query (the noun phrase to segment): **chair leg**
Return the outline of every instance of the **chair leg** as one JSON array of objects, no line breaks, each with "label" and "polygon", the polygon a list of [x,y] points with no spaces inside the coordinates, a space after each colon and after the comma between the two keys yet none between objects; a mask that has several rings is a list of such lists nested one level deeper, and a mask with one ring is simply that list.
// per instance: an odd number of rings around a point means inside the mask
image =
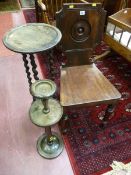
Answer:
[{"label": "chair leg", "polygon": [[65,134],[69,131],[69,119],[68,115],[63,115],[63,116],[60,122],[61,131],[64,135]]},{"label": "chair leg", "polygon": [[107,107],[106,111],[105,112],[104,117],[101,124],[100,125],[101,128],[104,128],[106,124],[107,124],[109,119],[111,115],[114,111],[116,106],[116,104],[109,104]]}]

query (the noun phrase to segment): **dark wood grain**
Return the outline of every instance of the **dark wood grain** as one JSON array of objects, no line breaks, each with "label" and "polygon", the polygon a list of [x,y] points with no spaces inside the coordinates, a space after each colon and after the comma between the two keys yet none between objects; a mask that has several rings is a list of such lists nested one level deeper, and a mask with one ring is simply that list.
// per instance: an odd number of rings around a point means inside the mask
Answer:
[{"label": "dark wood grain", "polygon": [[[103,31],[106,12],[103,9],[101,4],[100,3],[96,3],[94,7],[92,3],[79,3],[73,4],[72,3],[73,7],[69,5],[71,4],[69,3],[63,5],[63,9],[57,13],[56,14],[56,25],[60,30],[62,33],[62,38],[61,42],[62,48],[65,53],[67,56],[67,61],[66,65],[69,66],[74,66],[79,65],[90,64],[91,62],[90,57],[92,56],[94,47],[99,44],[102,38]],[[81,15],[80,12],[84,12],[84,15]]]},{"label": "dark wood grain", "polygon": [[109,81],[99,70],[94,64],[92,65],[79,66],[73,67],[63,68],[61,71],[60,91],[60,99],[62,106],[66,106],[65,107],[70,106],[74,106],[85,104],[88,106],[105,103],[110,104],[116,102],[119,98],[120,100],[121,95],[117,90]]}]

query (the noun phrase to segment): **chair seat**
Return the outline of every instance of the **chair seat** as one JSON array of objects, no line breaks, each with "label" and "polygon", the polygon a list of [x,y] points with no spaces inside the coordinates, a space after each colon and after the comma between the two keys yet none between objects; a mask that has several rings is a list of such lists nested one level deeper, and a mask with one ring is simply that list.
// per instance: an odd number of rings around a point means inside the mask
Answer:
[{"label": "chair seat", "polygon": [[61,70],[60,93],[60,97],[61,105],[66,107],[71,106],[82,105],[84,104],[88,106],[94,105],[98,105],[103,103],[110,104],[117,102],[121,97],[121,95],[118,91],[109,81],[95,65],[96,64],[79,66],[63,68]]}]

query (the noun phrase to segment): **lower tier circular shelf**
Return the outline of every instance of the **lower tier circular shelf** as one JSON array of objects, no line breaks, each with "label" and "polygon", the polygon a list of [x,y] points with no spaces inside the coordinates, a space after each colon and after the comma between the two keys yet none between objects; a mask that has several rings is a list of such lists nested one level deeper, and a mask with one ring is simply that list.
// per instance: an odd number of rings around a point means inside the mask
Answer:
[{"label": "lower tier circular shelf", "polygon": [[59,102],[56,100],[52,98],[51,97],[48,101],[49,111],[49,113],[44,113],[44,107],[42,101],[40,99],[36,99],[32,104],[29,111],[30,118],[32,122],[38,126],[43,127],[50,126],[56,124],[61,118],[63,114],[63,109]]}]

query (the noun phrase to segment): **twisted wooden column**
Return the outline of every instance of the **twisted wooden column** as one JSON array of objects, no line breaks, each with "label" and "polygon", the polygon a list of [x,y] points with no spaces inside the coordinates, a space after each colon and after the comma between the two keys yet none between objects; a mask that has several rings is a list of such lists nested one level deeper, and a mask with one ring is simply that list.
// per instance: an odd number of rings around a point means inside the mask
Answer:
[{"label": "twisted wooden column", "polygon": [[36,70],[37,66],[35,62],[35,59],[33,54],[30,54],[30,61],[32,68],[32,70],[34,77],[35,80],[39,80],[38,73],[37,68]]},{"label": "twisted wooden column", "polygon": [[27,54],[21,54],[23,55],[23,59],[24,65],[26,72],[28,80],[29,86],[30,87],[32,83],[32,81],[31,74],[29,69],[30,69],[28,65]]}]

